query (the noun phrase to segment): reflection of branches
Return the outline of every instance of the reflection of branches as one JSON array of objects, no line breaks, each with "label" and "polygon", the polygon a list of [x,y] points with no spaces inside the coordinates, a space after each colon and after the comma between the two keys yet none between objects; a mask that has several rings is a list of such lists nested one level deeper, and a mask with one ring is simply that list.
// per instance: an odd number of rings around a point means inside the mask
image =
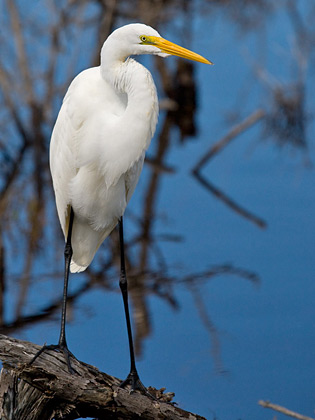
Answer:
[{"label": "reflection of branches", "polygon": [[199,172],[206,163],[225,148],[229,144],[238,136],[251,127],[259,121],[265,116],[265,112],[261,109],[258,109],[251,114],[247,117],[241,122],[234,126],[229,132],[213,145],[209,149],[198,162],[194,167],[192,171],[195,172]]},{"label": "reflection of branches", "polygon": [[229,197],[221,190],[216,187],[206,179],[199,173],[194,173],[194,175],[199,182],[209,191],[234,211],[245,218],[254,223],[261,228],[266,228],[266,222],[262,219],[252,213],[251,213],[244,208],[240,206],[233,200]]},{"label": "reflection of branches", "polygon": [[[0,203],[1,203],[5,202],[5,198],[7,193],[9,193],[9,189],[11,185],[15,180],[18,174],[19,170],[22,165],[22,162],[24,158],[25,153],[29,144],[25,139],[23,143],[12,164],[9,172],[4,175],[6,175],[0,193]],[[4,210],[0,206],[0,212]]]},{"label": "reflection of branches", "polygon": [[265,20],[271,12],[275,7],[274,1],[268,0],[263,0],[265,1],[257,0],[206,0],[205,4],[208,4],[212,9],[215,4],[219,8],[223,6],[224,8],[224,12],[233,22],[233,24],[237,24],[241,31],[256,30],[259,26],[264,24]]},{"label": "reflection of branches", "polygon": [[5,254],[4,256],[5,250],[4,252],[3,235],[1,228],[0,230],[0,327],[3,325],[4,321],[4,312],[5,308],[4,305],[5,279]]},{"label": "reflection of branches", "polygon": [[[207,310],[208,304],[205,303],[201,292],[201,284],[216,279],[220,276],[224,275],[233,276],[247,280],[254,284],[259,284],[259,278],[256,273],[231,265],[227,264],[213,267],[207,270],[199,272],[194,272],[182,277],[169,277],[163,272],[154,273],[150,272],[146,274],[145,291],[145,296],[153,294],[168,301],[176,309],[178,305],[173,296],[169,293],[170,287],[176,284],[184,284],[191,291],[200,319],[209,333],[211,340],[211,352],[215,365],[216,372],[223,373],[225,370],[221,358],[221,349],[218,331]],[[134,274],[135,278],[138,275]]]},{"label": "reflection of branches", "polygon": [[293,53],[294,63],[297,69],[297,75],[296,80],[288,83],[277,84],[271,85],[271,89],[273,104],[273,112],[267,117],[267,128],[272,135],[282,145],[290,144],[295,147],[303,148],[307,148],[306,129],[306,124],[309,119],[306,110],[306,96],[307,70],[314,45],[314,38],[315,34],[313,25],[308,26],[295,2],[291,0],[286,0],[286,10],[290,19],[294,33],[294,38]]},{"label": "reflection of branches", "polygon": [[259,278],[256,273],[237,267],[232,266],[234,265],[228,264],[222,265],[214,266],[210,269],[204,271],[198,272],[193,273],[183,277],[179,282],[184,284],[188,284],[200,282],[204,282],[218,276],[227,275],[239,277],[249,281],[255,284],[259,284]]},{"label": "reflection of branches", "polygon": [[[6,135],[1,134],[0,158],[6,165],[1,165],[0,212],[3,220],[10,222],[1,224],[0,265],[0,318],[3,314],[3,287],[13,275],[5,265],[3,254],[10,261],[8,250],[14,249],[12,237],[19,243],[22,250],[19,254],[19,281],[15,308],[11,312],[15,318],[9,323],[4,322],[4,331],[12,331],[50,318],[59,307],[59,300],[52,300],[41,310],[24,317],[30,292],[39,279],[36,275],[39,266],[49,266],[52,251],[43,250],[39,258],[40,245],[44,234],[46,243],[53,243],[52,232],[45,217],[54,205],[50,195],[46,194],[49,179],[47,160],[47,146],[52,124],[60,104],[60,97],[78,70],[91,65],[98,65],[100,45],[113,28],[128,21],[142,21],[158,28],[170,21],[173,28],[173,16],[177,13],[188,16],[183,33],[186,39],[191,39],[193,23],[191,17],[194,5],[186,0],[155,1],[139,0],[132,2],[113,0],[98,0],[92,4],[90,0],[61,2],[60,8],[55,1],[49,4],[51,15],[31,26],[30,20],[23,18],[28,9],[19,7],[19,2],[6,0],[10,23],[0,21],[8,26],[11,36],[1,39],[0,46],[6,54],[4,64],[0,69],[0,97],[3,113],[0,123]],[[134,236],[127,243],[130,292],[136,329],[136,346],[140,352],[143,338],[149,334],[151,327],[147,297],[153,295],[165,300],[175,309],[179,306],[173,287],[182,284],[192,290],[201,319],[209,330],[217,358],[219,350],[215,327],[208,315],[201,295],[196,294],[196,283],[206,281],[219,275],[237,274],[237,270],[229,265],[196,272],[192,269],[186,276],[171,276],[167,257],[163,255],[162,240],[172,241],[181,240],[170,233],[163,236],[155,231],[157,216],[157,204],[163,178],[177,170],[165,160],[171,145],[174,128],[183,136],[190,135],[195,131],[194,118],[197,102],[195,96],[197,87],[193,67],[183,62],[172,72],[166,62],[158,58],[154,65],[160,79],[160,87],[164,92],[161,96],[167,96],[172,105],[163,113],[155,150],[146,161],[147,177],[142,207],[135,218],[129,213],[135,231]],[[264,221],[241,207],[202,176],[201,170],[209,161],[241,133],[265,117],[263,110],[257,110],[216,143],[195,166],[194,173],[200,183],[235,211],[261,227],[266,226]],[[77,298],[96,285],[117,291],[117,278],[111,275],[117,254],[117,245],[114,233],[106,243],[107,253],[99,252],[93,265],[86,274],[86,282],[68,300],[73,303]],[[261,13],[270,11],[270,1],[267,8],[259,1],[242,1],[219,0],[200,2],[206,4],[228,7],[231,15],[236,19],[261,17]],[[87,34],[93,48],[82,50],[82,39]],[[255,276],[239,272],[250,280],[255,281]],[[39,281],[48,281],[46,275]],[[61,236],[58,245],[62,249]],[[56,258],[61,267],[63,261]]]},{"label": "reflection of branches", "polygon": [[192,170],[192,173],[200,183],[203,186],[211,193],[223,202],[234,211],[257,225],[259,228],[266,228],[266,222],[239,205],[233,200],[207,180],[204,176],[201,175],[201,170],[206,164],[211,159],[220,152],[233,140],[264,117],[265,113],[262,109],[258,109],[240,123],[236,125],[230,130],[228,134],[224,136],[211,147],[197,163]]},{"label": "reflection of branches", "polygon": [[17,55],[17,67],[21,73],[27,100],[29,104],[33,102],[33,98],[32,79],[30,75],[30,71],[28,59],[26,53],[25,43],[24,36],[22,30],[23,27],[21,21],[18,8],[14,0],[7,0],[6,4],[9,14],[10,21],[12,29],[13,38],[15,43]]},{"label": "reflection of branches", "polygon": [[[195,85],[193,77],[193,70],[191,66],[182,65],[178,65],[176,72],[173,77],[170,71],[162,60],[157,60],[156,64],[165,93],[177,103],[179,110],[168,110],[164,118],[163,125],[160,132],[156,152],[152,160],[155,164],[152,168],[149,180],[146,187],[145,198],[140,224],[140,234],[138,238],[140,245],[139,258],[131,272],[137,269],[138,275],[131,277],[131,297],[133,301],[136,331],[135,340],[135,346],[138,353],[141,351],[141,344],[143,340],[150,332],[150,320],[148,313],[145,290],[145,280],[146,276],[143,273],[151,272],[150,267],[151,263],[150,258],[153,250],[159,264],[163,270],[163,277],[167,276],[167,265],[157,243],[157,238],[154,238],[153,231],[153,227],[155,220],[155,212],[162,172],[159,168],[165,168],[165,163],[164,161],[170,146],[170,132],[174,124],[180,128],[182,139],[187,135],[191,133],[192,125],[185,125],[185,121],[193,121],[193,114],[195,110]],[[174,301],[169,292],[164,291],[164,296],[172,305]],[[192,109],[185,106],[191,101]],[[178,81],[175,85],[171,82],[175,79]],[[184,119],[177,116],[186,114]]]},{"label": "reflection of branches", "polygon": [[295,71],[295,75],[294,80],[282,82],[278,81],[278,78],[268,73],[267,68],[261,68],[260,62],[254,64],[254,70],[258,78],[267,88],[270,95],[270,111],[266,112],[264,138],[270,137],[281,146],[289,145],[302,150],[307,150],[307,124],[310,119],[307,110],[307,71],[315,44],[314,41],[315,32],[312,24],[308,27],[307,22],[308,17],[312,23],[314,19],[314,10],[308,14],[306,13],[307,18],[303,16],[295,1],[287,0],[284,4],[284,10],[288,14],[293,30],[293,35],[290,36],[292,45],[292,56],[288,57],[292,60]]},{"label": "reflection of branches", "polygon": [[[142,219],[142,229],[140,245],[141,249],[139,253],[139,260],[137,264],[141,273],[146,272],[150,263],[148,255],[152,244],[152,228],[155,217],[156,202],[159,189],[159,185],[161,181],[160,177],[161,173],[153,168],[150,180],[148,183],[146,197]],[[143,292],[143,275],[133,279],[131,294],[135,309],[136,329],[135,345],[138,352],[140,351],[140,344],[144,338],[150,333],[149,318],[145,301],[145,295]],[[157,162],[162,163],[168,149],[169,141],[169,133],[172,125],[169,115],[166,115],[162,130],[160,134],[158,146],[155,158]]]},{"label": "reflection of branches", "polygon": [[221,349],[220,342],[217,329],[207,312],[207,309],[201,294],[200,289],[193,284],[191,284],[190,287],[191,292],[195,301],[196,306],[198,310],[200,318],[210,335],[211,339],[211,352],[215,365],[215,370],[220,373],[224,372],[223,364],[221,358]]},{"label": "reflection of branches", "polygon": [[305,125],[306,121],[304,84],[297,84],[299,85],[290,86],[286,85],[277,87],[272,90],[273,108],[272,112],[266,117],[266,128],[267,134],[272,135],[274,139],[278,141],[281,146],[290,143],[293,147],[306,148],[307,144],[306,139],[306,129]]},{"label": "reflection of branches", "polygon": [[[216,368],[221,372],[220,349],[220,345],[216,329],[209,316],[206,311],[206,307],[198,290],[201,284],[223,275],[236,276],[250,281],[255,284],[260,281],[255,273],[230,265],[215,266],[205,271],[191,273],[189,275],[178,277],[171,277],[166,275],[164,271],[133,272],[129,277],[130,285],[130,292],[132,297],[136,292],[136,298],[138,297],[139,287],[139,277],[142,281],[141,285],[143,298],[144,312],[147,316],[146,322],[150,331],[150,319],[146,305],[146,298],[151,295],[155,296],[168,302],[173,308],[177,309],[179,305],[172,292],[173,286],[181,284],[187,286],[193,294],[200,317],[206,328],[210,333],[212,341],[214,359],[216,363]],[[44,322],[59,314],[61,303],[61,299],[57,298],[41,308],[36,310],[28,315],[16,317],[11,321],[0,324],[0,334],[11,334],[24,328]],[[113,263],[107,260],[107,265],[95,272],[89,271],[86,281],[74,292],[68,295],[68,304],[73,306],[78,299],[94,288],[103,288],[108,291],[115,291],[119,292],[118,288],[111,286],[117,282],[117,275],[105,275]],[[139,336],[139,352],[142,340]],[[141,318],[137,321],[142,329]],[[138,304],[138,300],[134,301]]]},{"label": "reflection of branches", "polygon": [[[15,317],[13,321],[7,322],[3,322],[0,326],[0,333],[7,334],[11,334],[11,333],[26,327],[36,324],[44,322],[52,318],[55,314],[59,315],[60,310],[61,306],[61,298],[57,298],[45,306],[28,315],[23,316],[21,315]],[[99,287],[100,283],[96,280],[95,276],[89,276],[88,280],[87,280],[73,293],[69,294],[67,302],[68,302],[68,305],[72,305],[83,295],[94,287]],[[30,281],[28,278],[28,282]],[[102,285],[104,284],[102,281]]]},{"label": "reflection of branches", "polygon": [[195,302],[195,304],[201,320],[209,334],[211,339],[211,352],[215,365],[216,372],[220,373],[224,373],[225,371],[221,357],[221,346],[218,331],[207,310],[207,305],[204,301],[200,286],[200,282],[204,282],[218,277],[223,274],[234,275],[250,281],[257,284],[259,279],[255,273],[228,265],[221,266],[216,266],[204,272],[198,273],[193,273],[180,281],[184,282],[188,287],[191,292]]}]

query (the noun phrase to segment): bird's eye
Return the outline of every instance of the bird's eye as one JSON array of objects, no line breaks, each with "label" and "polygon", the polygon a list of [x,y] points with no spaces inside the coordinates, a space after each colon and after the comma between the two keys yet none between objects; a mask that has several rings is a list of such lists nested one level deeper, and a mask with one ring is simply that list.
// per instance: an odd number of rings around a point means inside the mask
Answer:
[{"label": "bird's eye", "polygon": [[140,36],[140,39],[142,42],[146,42],[147,40],[146,36]]}]

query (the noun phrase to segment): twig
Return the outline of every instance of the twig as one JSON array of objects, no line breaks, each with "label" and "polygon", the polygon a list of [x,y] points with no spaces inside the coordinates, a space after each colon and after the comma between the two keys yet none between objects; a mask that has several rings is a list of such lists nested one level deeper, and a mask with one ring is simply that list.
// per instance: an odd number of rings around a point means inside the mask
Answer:
[{"label": "twig", "polygon": [[308,417],[287,409],[287,408],[281,406],[276,404],[271,403],[267,401],[260,400],[259,402],[258,400],[258,404],[265,408],[269,408],[282,413],[288,416],[301,420],[314,420],[314,418]]}]

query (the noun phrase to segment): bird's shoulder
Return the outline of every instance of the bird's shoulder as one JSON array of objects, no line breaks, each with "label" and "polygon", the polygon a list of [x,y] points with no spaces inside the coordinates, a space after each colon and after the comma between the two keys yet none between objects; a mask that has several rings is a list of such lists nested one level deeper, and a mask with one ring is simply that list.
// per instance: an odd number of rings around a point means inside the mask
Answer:
[{"label": "bird's shoulder", "polygon": [[81,154],[87,156],[91,150],[91,146],[87,140],[93,140],[93,138],[98,138],[100,129],[100,122],[104,133],[107,124],[116,116],[122,113],[125,109],[124,98],[115,91],[101,76],[100,67],[94,67],[83,71],[75,77],[69,87],[65,96],[54,127],[51,140],[51,159],[58,155],[58,161],[61,155],[63,155],[69,150],[73,157],[72,160],[76,160],[76,166],[78,163],[77,159],[78,153],[84,143],[88,143],[89,151],[83,150]]},{"label": "bird's shoulder", "polygon": [[67,111],[69,118],[73,117],[82,121],[86,120],[89,116],[94,115],[97,110],[105,111],[109,114],[114,114],[116,115],[124,111],[126,104],[126,100],[123,95],[120,94],[101,76],[100,67],[94,67],[85,70],[75,77],[75,78],[70,85],[63,101],[62,107]]}]

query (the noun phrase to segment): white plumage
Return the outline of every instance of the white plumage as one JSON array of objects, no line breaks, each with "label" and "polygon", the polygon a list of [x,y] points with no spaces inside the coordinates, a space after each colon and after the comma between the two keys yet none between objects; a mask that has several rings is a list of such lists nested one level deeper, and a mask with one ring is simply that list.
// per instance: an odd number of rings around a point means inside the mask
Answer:
[{"label": "white plumage", "polygon": [[99,246],[112,231],[123,214],[138,181],[143,164],[145,152],[155,131],[158,115],[158,100],[155,86],[149,70],[128,56],[140,54],[156,54],[162,56],[172,54],[209,63],[206,59],[165,40],[151,27],[141,24],[131,24],[120,28],[113,32],[104,43],[101,53],[101,66],[84,70],[73,80],[66,94],[52,134],[50,150],[50,165],[56,199],[57,210],[63,233],[67,237],[70,209],[71,205],[74,212],[74,220],[71,240],[73,252],[71,264],[71,272],[79,272],[85,270],[92,260]]}]

